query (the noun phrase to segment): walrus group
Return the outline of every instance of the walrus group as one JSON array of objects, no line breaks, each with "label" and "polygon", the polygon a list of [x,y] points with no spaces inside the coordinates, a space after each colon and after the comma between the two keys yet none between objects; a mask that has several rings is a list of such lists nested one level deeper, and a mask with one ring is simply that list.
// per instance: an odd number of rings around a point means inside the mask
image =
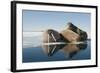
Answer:
[{"label": "walrus group", "polygon": [[76,42],[83,41],[87,40],[87,36],[88,37],[86,32],[80,29],[73,24],[69,22],[67,25],[68,25],[66,29],[61,31],[62,32],[57,32],[56,30],[50,29],[46,30],[43,35],[43,39],[44,37],[43,42],[45,43],[58,42]]}]

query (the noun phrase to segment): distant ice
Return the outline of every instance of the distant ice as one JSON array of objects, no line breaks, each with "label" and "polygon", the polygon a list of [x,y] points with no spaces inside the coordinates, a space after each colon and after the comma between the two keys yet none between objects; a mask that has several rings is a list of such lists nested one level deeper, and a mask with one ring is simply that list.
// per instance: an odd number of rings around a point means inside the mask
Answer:
[{"label": "distant ice", "polygon": [[42,33],[44,32],[23,32],[23,48],[33,47],[37,47],[41,45],[43,40]]}]

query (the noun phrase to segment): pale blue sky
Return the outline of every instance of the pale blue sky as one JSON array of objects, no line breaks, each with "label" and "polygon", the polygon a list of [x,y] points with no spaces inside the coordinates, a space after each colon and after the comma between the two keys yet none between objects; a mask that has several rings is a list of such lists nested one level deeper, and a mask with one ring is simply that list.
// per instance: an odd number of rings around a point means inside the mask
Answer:
[{"label": "pale blue sky", "polygon": [[36,11],[32,10],[34,11],[30,10],[23,10],[23,29],[24,33],[26,31],[39,31],[49,29],[53,29],[59,31],[60,31],[66,28],[67,27],[67,23],[70,22],[71,22],[75,25],[79,27],[79,28],[85,30],[83,31],[87,31],[89,38],[90,36],[90,34],[91,30],[90,32],[91,28],[91,14],[89,13],[83,13],[69,12],[58,12],[44,11]]}]

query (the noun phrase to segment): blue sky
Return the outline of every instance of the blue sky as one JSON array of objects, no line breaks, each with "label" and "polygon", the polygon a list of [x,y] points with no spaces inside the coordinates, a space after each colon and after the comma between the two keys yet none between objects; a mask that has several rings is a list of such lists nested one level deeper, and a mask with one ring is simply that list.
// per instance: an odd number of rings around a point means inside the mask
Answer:
[{"label": "blue sky", "polygon": [[67,27],[67,23],[70,22],[71,22],[75,25],[79,27],[81,29],[85,31],[87,31],[89,37],[90,37],[91,29],[91,14],[89,13],[83,13],[69,12],[57,12],[45,11],[41,11],[23,10],[23,32],[28,31],[43,31],[47,29],[53,29],[59,31],[61,31]]}]

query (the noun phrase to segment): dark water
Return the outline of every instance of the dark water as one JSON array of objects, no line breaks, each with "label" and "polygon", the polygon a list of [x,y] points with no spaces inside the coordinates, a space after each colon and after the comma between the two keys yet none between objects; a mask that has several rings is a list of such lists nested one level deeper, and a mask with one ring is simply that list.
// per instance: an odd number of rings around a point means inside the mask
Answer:
[{"label": "dark water", "polygon": [[22,52],[23,58],[22,59],[23,63],[36,62],[40,62],[55,61],[62,61],[67,60],[65,61],[70,60],[84,60],[91,59],[91,48],[90,44],[91,46],[90,40],[89,40],[85,42],[80,44],[67,44],[53,45],[45,45],[41,47],[35,47],[23,48]]}]

